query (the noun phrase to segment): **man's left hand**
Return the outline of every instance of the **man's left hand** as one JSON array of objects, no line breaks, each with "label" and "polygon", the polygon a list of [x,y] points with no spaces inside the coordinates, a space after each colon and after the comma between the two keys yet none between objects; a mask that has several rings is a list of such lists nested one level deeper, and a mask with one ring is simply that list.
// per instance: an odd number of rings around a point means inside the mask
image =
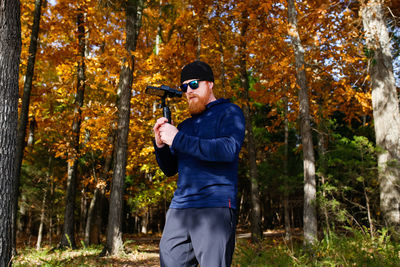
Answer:
[{"label": "man's left hand", "polygon": [[168,123],[165,123],[159,128],[160,132],[161,140],[166,144],[170,146],[171,146],[175,137],[178,132],[178,129],[174,126]]}]

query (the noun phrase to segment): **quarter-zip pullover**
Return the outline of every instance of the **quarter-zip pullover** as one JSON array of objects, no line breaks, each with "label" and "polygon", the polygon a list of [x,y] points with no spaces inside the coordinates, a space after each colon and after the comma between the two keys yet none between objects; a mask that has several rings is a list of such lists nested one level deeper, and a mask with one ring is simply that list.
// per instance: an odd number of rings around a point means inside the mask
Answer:
[{"label": "quarter-zip pullover", "polygon": [[155,147],[157,162],[164,173],[168,176],[174,175],[178,172],[177,188],[169,208],[178,208],[227,207],[236,209],[237,197],[237,189],[238,157],[245,136],[245,120],[241,109],[226,99],[218,99],[208,104],[205,111],[200,114],[191,116],[176,127],[180,130],[176,135],[170,148],[166,145],[160,148]]}]

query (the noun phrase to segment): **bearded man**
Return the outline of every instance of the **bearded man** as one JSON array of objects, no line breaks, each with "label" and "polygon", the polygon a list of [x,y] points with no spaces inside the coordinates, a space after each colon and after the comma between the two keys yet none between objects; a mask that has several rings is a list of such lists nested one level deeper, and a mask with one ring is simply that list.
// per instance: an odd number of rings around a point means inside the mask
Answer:
[{"label": "bearded man", "polygon": [[225,99],[216,99],[213,92],[214,82],[214,76],[211,68],[208,64],[201,61],[195,61],[185,66],[181,72],[181,89],[186,95],[191,116],[176,127],[168,123],[167,119],[163,117],[158,119],[153,129],[155,136],[155,152],[157,161],[162,171],[169,177],[178,173],[177,187],[166,217],[166,222],[160,244],[160,262],[162,267],[196,266],[209,267],[231,266],[235,242],[237,191],[238,156],[243,142],[245,131],[245,121],[241,109],[236,105]]}]

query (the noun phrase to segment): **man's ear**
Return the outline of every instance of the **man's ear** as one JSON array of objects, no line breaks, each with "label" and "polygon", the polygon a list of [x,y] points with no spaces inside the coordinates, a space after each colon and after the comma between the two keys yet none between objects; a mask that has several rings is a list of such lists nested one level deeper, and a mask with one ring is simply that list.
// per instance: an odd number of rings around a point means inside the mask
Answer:
[{"label": "man's ear", "polygon": [[208,81],[208,84],[211,90],[212,88],[213,90],[214,82],[212,82]]}]

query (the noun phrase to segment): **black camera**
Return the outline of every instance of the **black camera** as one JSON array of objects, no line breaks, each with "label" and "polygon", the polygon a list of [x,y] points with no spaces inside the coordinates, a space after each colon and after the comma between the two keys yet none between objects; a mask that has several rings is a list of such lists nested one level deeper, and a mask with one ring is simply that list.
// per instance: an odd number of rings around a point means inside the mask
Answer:
[{"label": "black camera", "polygon": [[147,86],[145,91],[147,94],[154,95],[161,97],[162,103],[161,102],[161,106],[163,109],[163,116],[168,119],[168,122],[171,123],[171,112],[169,108],[166,104],[166,98],[168,97],[172,98],[174,97],[178,97],[178,98],[182,96],[182,92],[175,89],[169,87],[165,85],[161,85],[160,87],[151,86]]}]

